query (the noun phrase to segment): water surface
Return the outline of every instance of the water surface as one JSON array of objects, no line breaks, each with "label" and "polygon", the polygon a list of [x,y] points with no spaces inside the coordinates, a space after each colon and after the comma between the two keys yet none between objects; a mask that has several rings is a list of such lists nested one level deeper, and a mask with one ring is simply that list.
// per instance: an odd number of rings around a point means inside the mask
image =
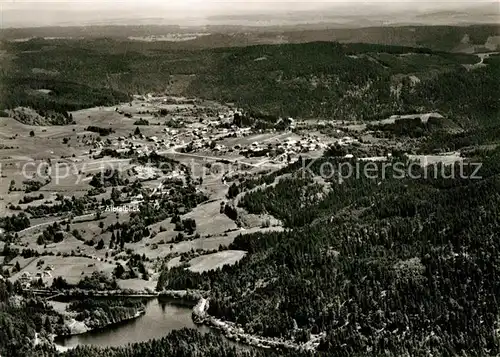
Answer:
[{"label": "water surface", "polygon": [[65,337],[58,337],[55,341],[59,346],[70,347],[74,347],[78,345],[91,345],[107,347],[114,347],[126,345],[129,343],[142,342],[152,339],[162,338],[172,331],[183,328],[195,328],[203,332],[207,332],[211,329],[206,326],[199,326],[193,323],[191,316],[192,309],[188,307],[180,306],[156,299],[152,299],[147,302],[145,314],[135,319],[127,321],[101,329],[82,334]]}]

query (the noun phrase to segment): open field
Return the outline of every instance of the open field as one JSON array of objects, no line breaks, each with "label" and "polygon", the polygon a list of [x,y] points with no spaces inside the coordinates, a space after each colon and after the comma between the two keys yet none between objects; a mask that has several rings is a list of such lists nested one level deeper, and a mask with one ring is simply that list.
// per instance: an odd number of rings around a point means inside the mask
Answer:
[{"label": "open field", "polygon": [[[198,142],[198,132],[202,131],[223,147],[252,147],[256,145],[277,147],[283,141],[299,141],[301,137],[290,132],[251,132],[231,138],[228,131],[206,125],[218,119],[214,115],[221,112],[230,117],[232,109],[214,102],[202,102],[203,105],[183,104],[183,99],[136,97],[132,102],[108,107],[95,107],[71,112],[74,124],[62,126],[42,126],[26,125],[10,118],[0,120],[0,135],[9,146],[0,150],[0,161],[2,169],[0,211],[6,215],[16,215],[21,211],[56,209],[62,200],[95,202],[94,207],[75,214],[69,211],[30,217],[31,225],[17,233],[18,237],[11,245],[15,249],[32,251],[43,256],[23,259],[18,257],[7,265],[11,270],[18,261],[22,271],[12,273],[11,279],[17,279],[27,272],[35,279],[37,273],[42,273],[44,282],[49,286],[54,277],[61,276],[74,285],[83,277],[98,271],[111,275],[117,263],[126,266],[132,253],[146,258],[144,265],[151,275],[149,279],[118,279],[119,287],[136,290],[153,289],[158,275],[156,262],[168,256],[186,254],[194,251],[211,252],[230,245],[237,235],[278,229],[282,227],[260,228],[264,218],[250,215],[242,218],[247,229],[239,228],[237,222],[221,212],[221,204],[227,200],[228,183],[223,179],[227,175],[254,175],[279,169],[283,164],[272,163],[270,157],[246,157],[235,151],[215,151],[206,143],[192,152],[180,152],[191,142]],[[129,184],[112,185],[89,195],[95,188],[92,184],[93,177],[109,170],[140,184],[142,194],[151,194],[158,198],[170,194],[161,187],[172,177],[187,180],[183,173],[171,166],[155,171],[155,176],[142,178],[134,171],[140,166],[146,169],[153,163],[139,164],[129,157],[99,155],[106,150],[125,154],[135,151],[136,155],[147,155],[155,150],[164,157],[173,159],[188,170],[197,183],[196,190],[206,195],[207,201],[180,215],[181,220],[195,220],[197,236],[176,243],[179,233],[169,217],[147,226],[152,235],[137,242],[126,242],[122,248],[112,247],[115,231],[106,227],[127,224],[134,215],[129,212],[105,212],[106,205],[98,202],[109,200],[114,189],[126,190]],[[225,264],[232,264],[243,257],[244,251],[223,251],[209,255],[202,255],[193,260],[193,272],[216,268]],[[40,244],[37,240],[57,223],[61,226],[63,241]],[[35,180],[44,183],[34,192],[26,192],[26,180]],[[90,127],[110,130],[109,135],[103,135],[86,129]],[[179,128],[171,128],[164,123],[170,120],[185,123]],[[149,125],[135,125],[136,120],[148,120]],[[141,203],[143,198],[128,198],[124,205],[133,200]],[[31,197],[42,194],[44,198],[31,201]],[[96,249],[96,244],[101,241],[104,247]],[[43,273],[44,267],[50,267],[50,273]]]},{"label": "open field", "polygon": [[[49,287],[55,277],[62,277],[72,284],[76,284],[85,276],[89,276],[94,272],[100,272],[111,273],[115,265],[92,259],[81,257],[64,257],[44,256],[39,258],[33,259],[17,273],[12,276],[11,279],[15,280],[21,277],[24,273],[28,272],[33,277],[37,277],[38,273]],[[51,275],[43,277],[42,273],[47,266],[52,267],[52,270],[46,270]],[[37,264],[43,260],[43,263],[38,268]]]},{"label": "open field", "polygon": [[459,152],[450,153],[441,155],[408,155],[409,159],[418,161],[421,165],[425,166],[430,165],[434,165],[438,163],[441,163],[445,165],[450,165],[462,162],[463,158],[461,157]]},{"label": "open field", "polygon": [[220,268],[225,265],[230,265],[234,264],[245,256],[246,252],[242,251],[227,250],[227,251],[204,255],[194,258],[188,262],[189,266],[189,270],[193,272],[202,272],[216,269]]},{"label": "open field", "polygon": [[[225,250],[220,252],[202,255],[192,259],[188,261],[186,269],[190,270],[190,271],[199,273],[216,269],[223,267],[225,265],[231,265],[243,258],[247,252],[241,251],[229,250]],[[184,263],[181,262],[181,256],[169,260],[166,265],[168,269],[179,266]]]},{"label": "open field", "polygon": [[156,287],[156,281],[152,280],[152,279],[147,281],[142,279],[128,279],[126,280],[118,280],[118,286],[122,289],[129,289],[135,291],[143,291],[147,290],[154,291]]},{"label": "open field", "polygon": [[[143,243],[144,244],[138,243],[125,244],[126,248],[130,248],[135,252],[140,255],[144,254],[152,259],[163,258],[170,254],[180,254],[198,250],[212,251],[217,249],[221,246],[227,246],[234,241],[236,234],[229,234],[226,236],[222,236],[194,239],[189,241],[185,241],[173,244],[159,244],[157,249]],[[169,249],[171,245],[173,249]]]},{"label": "open field", "polygon": [[216,201],[200,205],[182,217],[185,218],[194,218],[197,223],[197,230],[207,235],[220,235],[227,231],[234,230],[238,228],[234,221],[225,215],[220,215],[220,205],[221,201]]}]

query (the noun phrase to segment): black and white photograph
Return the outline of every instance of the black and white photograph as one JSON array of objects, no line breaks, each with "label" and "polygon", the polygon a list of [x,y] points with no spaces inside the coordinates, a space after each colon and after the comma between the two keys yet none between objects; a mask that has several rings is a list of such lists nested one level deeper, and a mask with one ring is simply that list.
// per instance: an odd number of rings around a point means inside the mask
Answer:
[{"label": "black and white photograph", "polygon": [[0,357],[500,357],[500,0],[273,0],[0,0]]}]

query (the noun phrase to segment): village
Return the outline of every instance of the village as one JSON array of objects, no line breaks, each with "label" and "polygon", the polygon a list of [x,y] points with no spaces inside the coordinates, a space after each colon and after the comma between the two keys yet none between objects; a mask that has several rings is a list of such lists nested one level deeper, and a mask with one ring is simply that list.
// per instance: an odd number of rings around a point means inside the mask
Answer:
[{"label": "village", "polygon": [[[74,125],[52,127],[25,125],[12,121],[12,128],[17,132],[8,139],[14,148],[2,160],[2,191],[0,208],[4,214],[14,216],[25,211],[31,222],[25,229],[20,229],[10,244],[0,243],[0,250],[26,251],[2,266],[4,275],[21,282],[24,288],[51,286],[55,278],[62,277],[73,284],[97,271],[112,273],[117,263],[127,265],[130,254],[113,249],[110,234],[105,228],[129,220],[146,200],[157,208],[163,196],[173,194],[177,187],[188,187],[192,179],[197,190],[192,194],[204,197],[210,202],[189,212],[182,207],[176,208],[182,219],[191,218],[196,221],[198,236],[182,242],[174,242],[177,233],[169,218],[149,228],[152,232],[149,242],[125,243],[123,249],[145,255],[149,261],[145,263],[149,279],[129,279],[119,282],[123,288],[130,287],[136,290],[154,290],[156,275],[155,261],[170,256],[175,260],[180,256],[196,250],[198,255],[190,253],[191,258],[206,256],[207,266],[212,266],[210,253],[222,246],[227,246],[241,230],[238,224],[220,212],[221,205],[226,199],[228,181],[234,176],[255,176],[278,169],[298,159],[300,155],[320,155],[329,143],[328,139],[315,134],[295,133],[296,125],[293,119],[279,120],[278,128],[256,129],[239,123],[243,112],[231,106],[191,99],[149,95],[134,97],[132,102],[113,107],[99,107],[73,112]],[[71,202],[84,202],[83,211],[68,214],[60,203]],[[61,236],[62,242],[40,244],[48,231]],[[243,257],[239,252],[230,253],[219,262],[220,266]],[[250,232],[261,230],[263,217],[245,227]],[[26,185],[36,183],[37,200]],[[71,231],[61,229],[64,225],[71,226]]]},{"label": "village", "polygon": [[[10,140],[15,150],[2,160],[2,174],[13,180],[3,180],[5,193],[0,208],[7,215],[17,215],[20,210],[28,213],[32,224],[19,232],[9,248],[34,252],[27,257],[19,256],[3,266],[5,275],[21,282],[23,287],[50,286],[58,276],[75,283],[97,271],[113,273],[116,264],[127,265],[132,254],[144,255],[147,259],[144,263],[147,279],[138,278],[119,280],[119,286],[137,291],[153,291],[158,277],[158,263],[166,259],[173,266],[203,258],[201,271],[235,263],[244,256],[244,252],[224,251],[224,259],[216,251],[229,245],[238,234],[283,229],[282,223],[267,214],[256,218],[238,207],[240,219],[234,220],[223,213],[228,203],[228,188],[232,184],[273,172],[302,159],[321,157],[329,149],[344,158],[373,161],[390,160],[394,149],[405,150],[401,143],[377,138],[373,129],[340,122],[302,121],[291,118],[279,118],[262,129],[250,124],[248,114],[232,105],[187,98],[148,94],[135,96],[131,102],[112,107],[97,107],[73,112],[74,125],[51,128],[16,124],[16,134]],[[128,242],[117,252],[108,228],[127,221],[139,212],[141,205],[148,201],[156,210],[164,197],[174,197],[177,189],[193,186],[193,194],[203,198],[206,203],[187,209],[182,205],[175,209],[181,220],[194,220],[196,227],[186,241],[180,241],[174,224],[166,219],[149,226],[150,236],[147,241]],[[81,234],[64,232],[61,243],[37,244],[41,234],[55,224],[70,226]],[[82,200],[87,208],[79,213],[69,215],[64,211],[58,212],[59,202]],[[34,199],[23,186],[27,178],[34,182],[42,182],[38,188],[45,199]],[[450,162],[460,159],[453,155],[446,158]],[[24,165],[12,164],[22,158]],[[419,161],[418,154],[409,157]],[[438,115],[424,115],[425,119]],[[24,173],[26,164],[31,168]]]}]

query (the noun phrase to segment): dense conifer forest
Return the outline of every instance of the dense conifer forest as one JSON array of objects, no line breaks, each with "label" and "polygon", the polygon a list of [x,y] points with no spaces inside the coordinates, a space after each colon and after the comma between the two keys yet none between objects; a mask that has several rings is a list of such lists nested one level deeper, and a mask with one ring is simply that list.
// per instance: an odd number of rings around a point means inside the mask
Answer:
[{"label": "dense conifer forest", "polygon": [[[499,109],[495,94],[498,90],[498,66],[489,66],[470,71],[463,67],[479,62],[479,58],[471,54],[457,54],[421,48],[367,44],[341,44],[333,42],[317,42],[301,44],[263,45],[245,47],[196,50],[179,50],[160,43],[137,46],[135,42],[104,40],[53,40],[33,39],[26,42],[6,43],[5,50],[15,56],[2,59],[3,67],[0,76],[2,92],[1,109],[29,106],[39,111],[51,110],[64,113],[81,108],[111,104],[128,100],[130,94],[165,91],[165,84],[169,93],[234,102],[250,111],[275,117],[287,115],[295,117],[352,120],[368,120],[386,117],[395,113],[438,110],[463,120],[473,117],[483,117]],[[36,90],[50,90],[49,94],[41,94]]]},{"label": "dense conifer forest", "polygon": [[[482,179],[472,179],[472,170],[464,169],[466,178],[453,178],[451,171],[437,166],[421,179],[393,179],[390,172],[385,180],[361,179],[347,179],[341,184],[332,181],[331,191],[321,199],[308,200],[310,193],[315,197],[314,183],[305,184],[303,177],[296,177],[268,189],[253,191],[241,203],[250,210],[271,212],[292,228],[283,232],[239,236],[229,248],[250,252],[238,265],[213,272],[195,274],[179,269],[166,270],[159,281],[160,286],[174,289],[195,288],[211,291],[210,314],[239,323],[248,331],[262,335],[296,338],[300,329],[315,334],[324,331],[328,334],[319,349],[323,351],[348,356],[410,355],[415,356],[460,354],[495,355],[499,353],[498,334],[499,259],[496,253],[500,247],[497,241],[500,188],[498,159],[500,155],[498,148],[483,158]],[[434,179],[434,170],[445,171],[442,179]],[[321,166],[320,161],[311,166],[313,172]]]}]

